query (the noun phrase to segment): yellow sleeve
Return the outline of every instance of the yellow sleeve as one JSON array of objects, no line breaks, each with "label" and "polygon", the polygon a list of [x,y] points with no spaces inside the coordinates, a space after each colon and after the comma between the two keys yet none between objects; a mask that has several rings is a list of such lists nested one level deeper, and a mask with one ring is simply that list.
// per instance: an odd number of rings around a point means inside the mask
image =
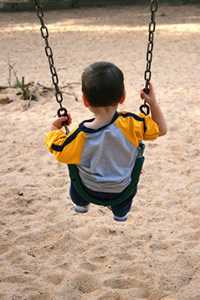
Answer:
[{"label": "yellow sleeve", "polygon": [[159,136],[159,128],[156,122],[154,122],[152,118],[148,115],[147,117],[143,114],[138,115],[133,113],[125,112],[121,112],[119,117],[115,122],[116,126],[118,127],[126,138],[134,147],[138,147],[140,142],[143,140],[153,140]]},{"label": "yellow sleeve", "polygon": [[145,115],[141,113],[140,115],[143,119],[144,117],[144,128],[143,139],[146,140],[152,140],[156,139],[159,135],[159,127],[157,123],[152,119],[150,115],[146,116]]},{"label": "yellow sleeve", "polygon": [[57,160],[63,163],[70,164],[79,164],[81,159],[81,155],[84,147],[85,141],[85,137],[86,137],[85,133],[79,130],[80,129],[75,129],[75,130],[71,132],[67,135],[61,130],[53,130],[47,133],[46,137],[45,138],[45,144],[49,152],[52,153]]}]

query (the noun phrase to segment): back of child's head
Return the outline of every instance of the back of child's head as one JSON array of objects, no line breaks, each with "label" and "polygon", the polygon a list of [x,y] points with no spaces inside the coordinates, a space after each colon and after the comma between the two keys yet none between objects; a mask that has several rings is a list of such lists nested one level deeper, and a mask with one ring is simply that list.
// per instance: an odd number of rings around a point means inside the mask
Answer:
[{"label": "back of child's head", "polygon": [[92,64],[85,69],[82,75],[82,89],[83,93],[86,97],[90,105],[94,107],[104,107],[114,105],[119,103],[124,94],[124,77],[122,71],[115,65],[109,62],[97,62]]}]

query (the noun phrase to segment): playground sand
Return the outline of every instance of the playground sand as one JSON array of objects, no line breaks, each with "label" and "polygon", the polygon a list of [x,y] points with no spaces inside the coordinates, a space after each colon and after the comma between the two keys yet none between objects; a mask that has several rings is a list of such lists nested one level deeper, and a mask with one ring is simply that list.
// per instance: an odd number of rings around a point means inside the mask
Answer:
[{"label": "playground sand", "polygon": [[[167,119],[169,132],[167,136],[147,144],[145,166],[138,193],[127,223],[122,224],[114,223],[110,210],[92,205],[89,213],[85,215],[78,215],[73,212],[71,202],[68,195],[69,182],[66,167],[53,160],[47,152],[43,145],[44,136],[56,114],[57,106],[54,98],[45,95],[37,102],[31,102],[29,110],[25,110],[25,102],[16,97],[13,90],[1,91],[13,102],[8,104],[0,104],[0,153],[1,157],[0,174],[0,300],[7,300],[98,300],[200,300],[200,240],[199,196],[200,192],[199,145],[200,136],[199,123],[200,112],[199,107],[200,7],[170,7],[164,6],[160,8],[153,67],[153,78],[158,98]],[[61,84],[80,81],[80,76],[84,67],[97,60],[110,60],[123,69],[126,78],[127,100],[122,109],[136,112],[140,104],[139,91],[143,83],[143,73],[145,65],[147,8],[131,7],[61,11],[48,13],[48,20],[51,33],[51,43],[54,49],[56,65],[59,71]],[[34,13],[22,13],[0,14],[0,62],[1,76],[0,85],[7,85],[8,77],[8,62],[14,66],[19,77],[25,76],[26,82],[33,81],[50,86],[48,67]],[[72,114],[74,125],[91,115],[83,106],[72,97],[65,94],[65,104]],[[80,99],[80,86],[76,84],[74,90]]]}]

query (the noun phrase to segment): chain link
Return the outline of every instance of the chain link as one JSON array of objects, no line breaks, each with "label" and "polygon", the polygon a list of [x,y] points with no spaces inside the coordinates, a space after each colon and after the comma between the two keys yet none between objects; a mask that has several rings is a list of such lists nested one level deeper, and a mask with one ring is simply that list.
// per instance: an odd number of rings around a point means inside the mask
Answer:
[{"label": "chain link", "polygon": [[149,92],[149,83],[151,79],[151,68],[153,57],[154,39],[154,35],[156,27],[156,13],[158,9],[158,0],[151,0],[150,8],[151,12],[151,19],[149,25],[149,32],[147,49],[146,62],[146,69],[144,74],[145,84],[145,90],[148,94]]},{"label": "chain link", "polygon": [[[154,35],[156,27],[156,13],[158,9],[158,0],[151,0],[150,6],[151,16],[151,17],[149,25],[149,30],[148,41],[146,59],[146,66],[144,74],[145,84],[144,92],[148,94],[149,92],[149,86],[151,79],[152,72],[151,71],[152,62],[153,58],[154,40]],[[146,104],[146,100],[143,105],[140,107],[140,111],[146,115],[147,115],[150,113],[150,109],[148,105]]]},{"label": "chain link", "polygon": [[59,87],[59,80],[55,66],[54,62],[53,53],[52,49],[49,44],[49,32],[47,27],[44,21],[44,13],[39,1],[40,0],[33,0],[35,7],[38,19],[39,19],[41,25],[40,32],[41,30],[41,35],[44,40],[45,44],[45,52],[48,59],[50,72],[51,73],[52,81],[53,84],[55,89],[55,94],[56,100],[60,107],[57,113],[59,117],[63,116],[67,116],[68,113],[66,108],[62,106],[63,99],[63,95]]}]

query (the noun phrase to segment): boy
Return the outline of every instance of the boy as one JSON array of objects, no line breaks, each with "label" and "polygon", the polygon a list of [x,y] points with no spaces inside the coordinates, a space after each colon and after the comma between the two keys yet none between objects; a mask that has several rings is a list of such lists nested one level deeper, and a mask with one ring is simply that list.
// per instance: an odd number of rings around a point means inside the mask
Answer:
[{"label": "boy", "polygon": [[[73,164],[77,165],[80,177],[85,187],[92,195],[104,200],[109,199],[114,199],[131,183],[131,175],[137,156],[139,143],[143,140],[152,140],[158,137],[166,134],[167,130],[165,120],[158,103],[157,103],[152,85],[150,83],[150,91],[148,95],[141,91],[141,98],[145,100],[149,105],[151,110],[151,117],[140,114],[140,116],[130,113],[117,113],[118,105],[125,101],[125,96],[124,77],[122,72],[118,67],[111,63],[107,62],[97,62],[86,68],[82,75],[83,104],[94,114],[94,118],[82,122],[77,129],[66,135],[61,129],[67,117],[61,117],[53,122],[51,130],[47,135],[46,140],[46,144],[50,152],[55,156],[58,161],[68,164]],[[115,221],[126,221],[131,207],[134,194],[125,201],[116,206],[111,207]],[[87,200],[82,198],[71,183],[70,195],[75,206],[75,211],[83,213],[88,211],[89,203]]]}]

